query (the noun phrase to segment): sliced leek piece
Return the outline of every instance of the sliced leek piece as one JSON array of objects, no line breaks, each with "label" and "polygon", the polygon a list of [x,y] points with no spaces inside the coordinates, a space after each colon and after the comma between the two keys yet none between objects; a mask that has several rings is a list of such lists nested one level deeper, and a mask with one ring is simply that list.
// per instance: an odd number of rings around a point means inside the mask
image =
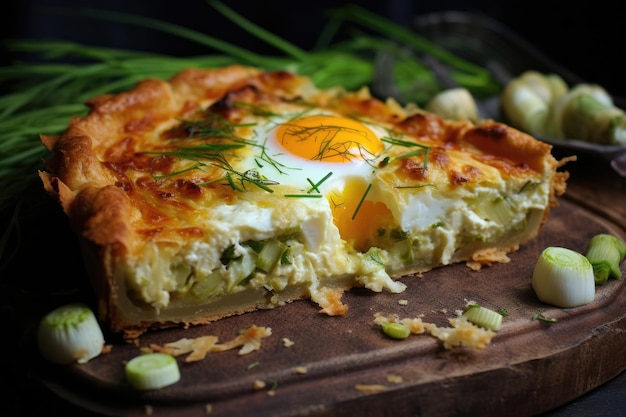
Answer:
[{"label": "sliced leek piece", "polygon": [[92,310],[82,303],[71,303],[57,308],[51,311],[42,318],[39,324],[37,334],[37,342],[39,350],[44,358],[54,363],[61,364],[70,364],[75,362],[83,364],[101,354],[105,342],[102,331]]},{"label": "sliced leek piece", "polygon": [[270,239],[265,242],[263,247],[259,253],[256,262],[256,266],[260,269],[265,272],[271,272],[280,259],[282,254],[286,250],[286,245],[277,239]]},{"label": "sliced leek piece", "polygon": [[581,92],[569,98],[562,108],[561,123],[563,133],[566,137],[600,143],[609,144],[615,144],[620,143],[625,134],[626,128],[626,113],[622,110],[614,106],[605,103],[591,94],[585,92]]},{"label": "sliced leek piece", "polygon": [[382,325],[382,330],[384,334],[391,338],[396,339],[405,339],[409,336],[411,332],[410,328],[402,323],[396,322],[387,322]]},{"label": "sliced leek piece", "polygon": [[467,307],[463,313],[463,316],[470,322],[487,330],[497,331],[501,329],[503,315],[490,309],[480,306],[476,304],[472,304]]},{"label": "sliced leek piece", "polygon": [[532,91],[544,102],[549,103],[553,100],[553,87],[550,82],[547,75],[535,70],[529,70],[524,72],[519,76],[519,80],[528,88]]},{"label": "sliced leek piece", "polygon": [[592,265],[584,255],[570,249],[559,247],[547,247],[541,254],[536,263],[532,279],[532,286],[537,296],[542,302],[559,307],[567,308],[580,306],[593,301],[595,294],[595,283]]},{"label": "sliced leek piece", "polygon": [[479,118],[478,107],[471,93],[465,88],[451,88],[440,92],[431,99],[427,105],[426,110],[436,114],[446,119],[459,120],[467,120],[476,122]]},{"label": "sliced leek piece", "polygon": [[626,256],[626,244],[617,237],[610,234],[597,234],[589,241],[586,256],[593,268],[595,281],[599,285],[603,284],[611,277],[617,279],[621,279],[622,275],[620,265]]},{"label": "sliced leek piece", "polygon": [[549,121],[550,107],[550,103],[545,101],[538,93],[520,79],[512,79],[505,87],[501,96],[501,104],[504,114],[511,125],[528,133],[535,135],[539,135],[544,133],[546,125]]},{"label": "sliced leek piece", "polygon": [[154,390],[163,388],[171,385],[179,381],[181,377],[178,363],[175,358],[171,355],[163,353],[148,353],[133,358],[126,363],[125,368],[126,379],[133,388],[140,390]]}]

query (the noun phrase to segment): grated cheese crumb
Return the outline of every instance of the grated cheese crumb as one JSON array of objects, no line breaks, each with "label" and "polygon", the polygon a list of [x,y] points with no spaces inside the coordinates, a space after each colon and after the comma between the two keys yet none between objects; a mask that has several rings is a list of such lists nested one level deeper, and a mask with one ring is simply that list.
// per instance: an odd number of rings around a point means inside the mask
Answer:
[{"label": "grated cheese crumb", "polygon": [[255,350],[259,350],[261,346],[261,340],[271,335],[271,328],[267,327],[258,327],[253,325],[234,338],[221,344],[217,343],[219,339],[215,336],[201,336],[195,339],[183,338],[176,341],[162,345],[151,344],[149,348],[153,351],[167,353],[176,356],[189,354],[185,360],[187,362],[192,362],[204,359],[209,352],[221,352],[240,347],[238,354],[243,355],[247,354]]},{"label": "grated cheese crumb", "polygon": [[340,289],[333,289],[325,287],[317,291],[316,291],[311,294],[311,300],[315,302],[322,307],[319,313],[324,313],[330,316],[344,315],[348,311],[348,306],[342,303],[341,299],[344,291]]},{"label": "grated cheese crumb", "polygon": [[398,301],[398,304],[401,305],[405,306],[408,305],[408,300],[404,299],[402,299]]},{"label": "grated cheese crumb", "polygon": [[299,366],[299,367],[294,368],[294,373],[299,374],[306,374],[308,372],[307,368],[303,366]]},{"label": "grated cheese crumb", "polygon": [[260,380],[255,380],[253,386],[254,389],[256,390],[260,390],[265,388],[266,387],[266,383],[264,381]]},{"label": "grated cheese crumb", "polygon": [[294,345],[295,343],[291,340],[287,338],[283,338],[282,340],[284,348],[285,347],[290,347]]},{"label": "grated cheese crumb", "polygon": [[387,382],[395,384],[399,384],[403,382],[403,378],[401,376],[395,375],[388,375],[387,378]]},{"label": "grated cheese crumb", "polygon": [[374,316],[374,323],[381,326],[386,323],[395,322],[401,323],[407,326],[413,334],[421,334],[427,331],[433,336],[442,341],[445,349],[451,349],[457,346],[462,346],[471,348],[482,349],[486,348],[490,343],[496,332],[487,330],[468,321],[463,317],[452,318],[448,320],[453,327],[440,327],[435,324],[423,322],[421,318],[407,318],[401,319],[396,315],[385,316],[377,312]]},{"label": "grated cheese crumb", "polygon": [[381,392],[387,390],[387,387],[383,385],[379,384],[357,384],[355,387],[358,391],[363,392]]},{"label": "grated cheese crumb", "polygon": [[432,335],[440,339],[444,344],[444,349],[450,349],[456,346],[463,346],[471,348],[484,349],[490,344],[492,339],[496,334],[496,332],[482,328],[468,321],[464,317],[449,320],[453,327],[451,328],[438,327],[432,324],[428,324],[427,328]]}]

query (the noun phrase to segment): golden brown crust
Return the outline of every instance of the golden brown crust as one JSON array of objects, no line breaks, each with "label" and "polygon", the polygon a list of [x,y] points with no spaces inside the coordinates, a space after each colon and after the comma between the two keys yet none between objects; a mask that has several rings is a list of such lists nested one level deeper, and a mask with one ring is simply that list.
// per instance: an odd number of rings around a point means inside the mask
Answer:
[{"label": "golden brown crust", "polygon": [[[226,187],[199,187],[198,183],[208,182],[216,169],[206,165],[201,179],[195,171],[163,186],[156,178],[175,169],[176,159],[172,157],[154,158],[145,149],[168,150],[163,142],[164,126],[173,127],[176,120],[194,117],[198,110],[210,105],[224,117],[235,122],[246,116],[237,102],[260,107],[296,102],[304,97],[317,106],[332,108],[335,112],[388,124],[391,128],[409,135],[430,147],[427,169],[423,155],[401,159],[389,173],[397,187],[413,183],[440,184],[452,189],[486,183],[500,178],[550,180],[550,206],[556,205],[556,197],[565,192],[567,173],[556,173],[561,164],[552,157],[550,146],[504,124],[490,121],[478,125],[444,120],[432,114],[420,111],[409,111],[397,105],[375,99],[365,89],[352,94],[338,90],[318,91],[312,85],[309,79],[286,72],[266,73],[251,67],[231,66],[209,70],[189,69],[178,74],[168,81],[152,79],[143,81],[130,91],[112,95],[104,95],[89,100],[90,113],[85,117],[72,119],[63,136],[41,136],[43,144],[55,155],[46,163],[46,171],[39,173],[45,189],[60,202],[84,244],[85,255],[100,302],[99,315],[116,330],[124,330],[129,335],[137,335],[150,326],[167,326],[173,323],[198,324],[253,310],[256,304],[245,304],[175,320],[141,317],[140,307],[119,298],[126,290],[118,265],[151,244],[162,250],[210,235],[211,231],[196,225],[195,209],[212,201],[232,203],[239,199],[238,193]],[[452,261],[466,260],[474,267],[509,260],[505,255],[538,233],[538,227],[521,241],[499,248],[482,248]],[[326,300],[322,310],[331,314],[342,314],[348,308],[340,302],[341,291],[350,287],[353,281],[346,281],[346,285],[320,291],[315,297]],[[282,302],[311,296],[306,290],[283,296]],[[420,266],[402,272],[422,272],[428,269]],[[547,206],[541,222],[545,222],[549,211]]]}]

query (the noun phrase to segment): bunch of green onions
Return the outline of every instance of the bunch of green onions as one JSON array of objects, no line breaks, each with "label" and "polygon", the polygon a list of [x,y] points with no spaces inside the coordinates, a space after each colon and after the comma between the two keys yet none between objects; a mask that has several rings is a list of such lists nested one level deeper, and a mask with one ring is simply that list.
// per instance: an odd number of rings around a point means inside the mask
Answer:
[{"label": "bunch of green onions", "polygon": [[[309,52],[276,36],[243,17],[219,1],[208,0],[209,5],[241,28],[277,49],[276,56],[262,55],[196,31],[169,23],[140,16],[92,10],[82,12],[81,17],[104,19],[118,23],[136,25],[171,34],[206,47],[209,54],[200,56],[182,57],[89,46],[70,42],[17,40],[9,44],[15,51],[37,55],[42,61],[35,63],[23,62],[0,68],[0,84],[12,87],[10,91],[0,96],[0,217],[7,223],[0,238],[0,272],[11,257],[9,241],[19,236],[20,210],[29,199],[29,188],[41,191],[37,172],[48,155],[39,138],[40,134],[52,135],[62,133],[71,117],[85,115],[88,109],[83,103],[88,99],[107,93],[113,93],[132,88],[140,80],[150,77],[165,79],[186,68],[213,68],[235,63],[255,66],[268,70],[284,69],[309,76],[320,89],[341,86],[349,90],[373,85],[376,75],[376,59],[383,51],[394,56],[393,78],[397,91],[412,91],[411,100],[422,107],[430,97],[442,90],[431,70],[421,61],[420,56],[431,55],[448,66],[456,83],[479,97],[491,96],[502,89],[487,71],[453,55],[431,43],[410,30],[355,5],[350,5],[329,11],[330,19],[320,36],[317,45]],[[351,25],[357,27],[350,38],[333,42],[341,26]],[[68,58],[81,61],[74,64],[66,62]]]}]

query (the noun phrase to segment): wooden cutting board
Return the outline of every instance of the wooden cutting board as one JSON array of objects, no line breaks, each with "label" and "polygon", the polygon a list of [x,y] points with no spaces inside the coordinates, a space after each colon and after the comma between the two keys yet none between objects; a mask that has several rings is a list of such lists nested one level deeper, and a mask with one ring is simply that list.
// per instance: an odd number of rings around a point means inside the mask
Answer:
[{"label": "wooden cutting board", "polygon": [[[401,294],[377,293],[357,288],[343,296],[350,309],[344,317],[322,316],[310,301],[295,302],[278,309],[260,311],[185,330],[173,329],[141,336],[138,346],[114,342],[111,352],[82,365],[63,367],[40,362],[35,369],[39,378],[60,397],[91,412],[123,416],[206,416],[209,409],[211,416],[362,416],[367,415],[420,416],[462,415],[467,416],[535,415],[571,401],[626,370],[626,280],[612,280],[598,287],[594,303],[571,309],[553,308],[538,301],[531,287],[532,272],[539,253],[547,246],[562,246],[584,253],[589,239],[595,234],[609,232],[626,239],[626,181],[607,169],[604,161],[583,162],[570,168],[572,174],[569,191],[554,210],[539,237],[511,255],[511,263],[497,264],[476,273],[462,264],[438,269],[419,277],[406,277],[407,290]],[[261,350],[240,357],[236,350],[210,354],[200,362],[184,363],[184,356],[179,358],[182,378],[177,384],[157,391],[142,393],[131,391],[123,379],[124,362],[140,353],[138,347],[213,334],[222,342],[235,337],[239,330],[253,325],[270,327],[273,335],[263,340]],[[440,341],[428,334],[416,335],[400,341],[386,338],[373,322],[375,313],[394,314],[444,326],[469,299],[492,309],[509,311],[501,329],[486,349],[444,349]],[[537,312],[558,322],[547,325],[532,318]],[[265,389],[255,389],[255,381],[265,381]],[[294,344],[287,348],[282,341],[287,338]]]}]

